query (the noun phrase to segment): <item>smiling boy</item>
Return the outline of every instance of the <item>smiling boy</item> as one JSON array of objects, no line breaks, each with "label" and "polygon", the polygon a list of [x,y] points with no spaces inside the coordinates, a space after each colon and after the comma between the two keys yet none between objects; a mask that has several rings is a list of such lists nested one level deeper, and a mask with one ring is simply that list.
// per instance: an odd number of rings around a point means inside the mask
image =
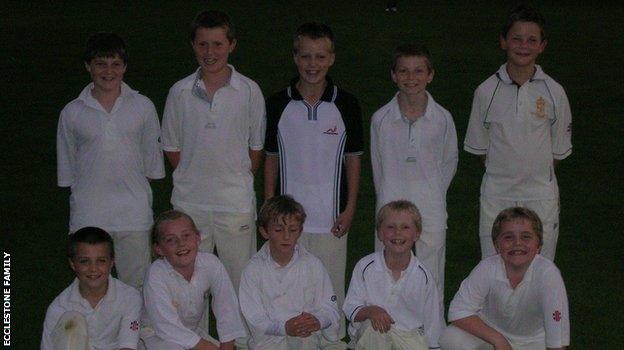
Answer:
[{"label": "smiling boy", "polygon": [[[146,274],[144,293],[145,319],[141,337],[147,350],[178,350],[188,349],[199,350],[234,349],[234,339],[246,336],[239,309],[235,291],[224,267],[217,257],[209,253],[198,252],[200,241],[199,233],[191,217],[179,211],[172,210],[160,214],[155,221],[153,232],[154,252],[162,258],[155,260]],[[212,338],[200,325],[203,314],[208,311],[203,305],[209,294],[212,296],[212,310],[215,314],[219,342]]]},{"label": "smiling boy", "polygon": [[350,322],[349,331],[352,346],[356,349],[385,350],[423,350],[439,348],[438,339],[443,323],[437,286],[431,275],[423,264],[412,254],[412,247],[422,233],[422,220],[419,212],[415,205],[408,201],[401,200],[387,203],[379,210],[376,220],[377,234],[384,248],[361,259],[355,266],[343,309]]},{"label": "smiling boy", "polygon": [[163,149],[174,171],[171,202],[174,208],[190,215],[196,224],[201,236],[200,251],[212,253],[216,249],[236,289],[239,282],[241,271],[249,259],[256,251],[254,173],[260,166],[265,133],[265,111],[264,100],[258,84],[235,70],[227,61],[237,45],[234,26],[228,15],[220,11],[201,11],[192,22],[190,36],[191,44],[198,66],[195,72],[174,84],[168,95],[163,118]]},{"label": "smiling boy", "polygon": [[297,243],[302,232],[306,214],[302,206],[289,196],[278,196],[270,199],[264,204],[259,214],[258,223],[259,230],[263,237],[268,240],[251,260],[243,272],[239,294],[241,309],[251,331],[249,348],[270,350],[345,349],[346,345],[339,341],[340,323],[342,319],[336,303],[336,297],[329,277],[321,261]]},{"label": "smiling boy", "polygon": [[[376,209],[393,200],[408,199],[418,207],[423,219],[423,230],[416,244],[416,255],[433,275],[439,289],[440,299],[444,294],[444,277],[447,217],[446,208],[446,193],[456,171],[458,158],[457,139],[454,122],[450,113],[435,101],[427,89],[428,84],[433,80],[434,72],[431,55],[425,46],[416,44],[404,44],[395,49],[391,71],[391,77],[397,86],[398,90],[393,99],[374,114],[371,120],[371,159],[376,196]],[[380,239],[375,239],[375,250],[381,249],[383,245]]]},{"label": "smiling boy", "polygon": [[476,89],[463,150],[481,157],[486,167],[481,186],[479,230],[482,258],[496,254],[490,235],[494,218],[502,209],[513,206],[523,206],[534,210],[540,217],[544,227],[542,251],[544,257],[554,260],[559,229],[559,193],[555,172],[556,163],[572,154],[570,105],[563,88],[542,70],[535,60],[544,50],[547,43],[544,32],[545,21],[542,15],[533,8],[521,5],[512,11],[500,34],[500,47],[506,52],[507,62]]},{"label": "smiling boy", "polygon": [[[328,26],[315,22],[301,24],[296,32],[293,45],[293,59],[299,73],[287,88],[269,97],[266,102],[267,110],[266,159],[264,173],[264,194],[266,200],[278,194],[288,194],[304,206],[307,216],[299,243],[322,261],[329,274],[337,295],[339,307],[344,299],[347,246],[347,235],[355,213],[360,177],[360,159],[363,149],[361,113],[358,101],[354,96],[336,86],[327,75],[335,60],[334,34]],[[344,325],[341,329],[341,338],[344,334]]]},{"label": "smiling boy", "polygon": [[152,203],[152,193],[149,180],[163,178],[165,174],[162,153],[159,142],[160,128],[155,108],[150,100],[125,84],[123,80],[127,67],[127,56],[125,42],[114,33],[98,33],[89,38],[84,55],[84,65],[92,80],[76,99],[68,104],[61,113],[57,133],[57,154],[58,186],[71,187],[69,232],[73,232],[85,226],[97,226],[109,232],[115,242],[116,270],[120,279],[140,290],[145,272],[150,263],[149,230],[153,222]]},{"label": "smiling boy", "polygon": [[537,214],[529,209],[520,207],[513,207],[504,210],[498,215],[493,225],[492,238],[498,254],[482,260],[462,283],[459,290],[450,305],[448,319],[453,324],[445,330],[440,341],[444,349],[463,350],[493,348],[497,350],[524,350],[563,349],[569,345],[570,332],[567,294],[559,271],[553,262],[539,255],[542,244],[542,224]]},{"label": "smiling boy", "polygon": [[113,240],[106,231],[95,227],[85,227],[70,235],[68,246],[68,257],[70,266],[76,276],[75,281],[52,302],[47,311],[44,323],[41,350],[72,349],[136,349],[139,337],[139,319],[142,303],[141,296],[137,290],[112,277],[110,273],[114,263],[114,255]]}]

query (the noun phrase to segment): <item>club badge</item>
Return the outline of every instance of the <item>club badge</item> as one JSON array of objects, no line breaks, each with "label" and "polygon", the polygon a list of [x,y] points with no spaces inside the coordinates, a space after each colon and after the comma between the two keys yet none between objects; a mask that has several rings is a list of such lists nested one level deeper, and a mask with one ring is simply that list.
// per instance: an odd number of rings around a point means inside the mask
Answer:
[{"label": "club badge", "polygon": [[547,115],[545,108],[546,106],[546,102],[543,97],[540,96],[536,101],[535,104],[535,112],[531,113],[536,116],[541,118],[545,118]]}]

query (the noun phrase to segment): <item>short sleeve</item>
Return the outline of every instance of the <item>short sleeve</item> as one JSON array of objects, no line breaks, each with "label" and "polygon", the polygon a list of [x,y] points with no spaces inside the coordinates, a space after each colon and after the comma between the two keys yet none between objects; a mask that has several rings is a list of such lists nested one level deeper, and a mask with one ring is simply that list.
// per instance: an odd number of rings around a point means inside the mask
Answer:
[{"label": "short sleeve", "polygon": [[122,348],[137,349],[139,336],[139,330],[140,314],[142,306],[142,299],[138,291],[128,288],[127,293],[124,297],[124,306],[121,312],[123,312],[118,338],[118,348]]},{"label": "short sleeve", "polygon": [[162,179],[165,175],[163,157],[160,141],[161,132],[156,110],[152,102],[146,99],[144,109],[145,113],[143,133],[141,139],[141,150],[143,161],[144,172],[146,177],[152,179]]},{"label": "short sleeve", "polygon": [[254,82],[250,88],[249,114],[250,122],[250,130],[249,148],[252,150],[258,151],[263,149],[264,145],[266,129],[266,115],[264,98],[260,89]]},{"label": "short sleeve", "polygon": [[338,91],[338,96],[334,102],[341,113],[346,131],[346,135],[345,154],[357,155],[361,155],[364,149],[363,134],[361,110],[358,100],[353,96],[340,89]]},{"label": "short sleeve", "polygon": [[264,149],[267,154],[277,155],[279,151],[278,146],[278,125],[283,111],[290,101],[284,91],[271,95],[266,101],[266,133]]},{"label": "short sleeve", "polygon": [[489,279],[493,277],[494,271],[489,270],[483,260],[477,265],[466,279],[462,282],[458,291],[451,302],[449,307],[448,318],[449,322],[475,315],[484,307],[490,284]]},{"label": "short sleeve", "polygon": [[75,181],[76,163],[76,154],[77,152],[73,133],[70,124],[70,114],[67,107],[61,112],[57,128],[57,150],[57,182],[59,187],[68,187],[73,185]]},{"label": "short sleeve", "polygon": [[562,160],[572,153],[572,145],[571,141],[572,127],[572,120],[571,111],[568,99],[562,88],[561,90],[561,94],[556,104],[555,108],[556,118],[551,127],[552,145],[553,155],[554,159]]},{"label": "short sleeve", "polygon": [[212,296],[212,309],[215,315],[218,335],[221,342],[227,342],[240,337],[246,337],[246,332],[241,317],[238,300],[231,281],[228,274],[223,265],[215,256],[210,257],[214,259],[211,263],[211,269],[210,292]]},{"label": "short sleeve", "polygon": [[489,143],[489,136],[486,127],[484,105],[483,107],[480,95],[482,90],[479,87],[474,94],[473,101],[464,143],[464,150],[470,153],[478,155],[483,155],[487,154]]},{"label": "short sleeve", "polygon": [[177,152],[181,151],[180,139],[181,137],[180,133],[182,132],[180,125],[181,125],[181,109],[179,105],[180,93],[174,86],[170,89],[166,100],[162,123],[162,147],[164,151]]},{"label": "short sleeve", "polygon": [[549,348],[557,348],[569,345],[570,332],[568,302],[566,290],[561,276],[558,270],[554,269],[544,280],[544,288],[542,288],[541,303],[543,309],[546,338],[546,346]]}]

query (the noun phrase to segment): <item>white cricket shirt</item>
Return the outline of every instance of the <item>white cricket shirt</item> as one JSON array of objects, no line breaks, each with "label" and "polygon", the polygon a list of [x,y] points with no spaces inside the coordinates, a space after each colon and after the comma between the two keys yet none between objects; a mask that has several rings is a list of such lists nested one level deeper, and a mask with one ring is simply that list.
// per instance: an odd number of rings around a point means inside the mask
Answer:
[{"label": "white cricket shirt", "polygon": [[390,315],[395,322],[393,326],[400,330],[407,331],[419,331],[426,339],[430,348],[439,347],[438,341],[443,325],[437,288],[432,276],[413,254],[410,263],[399,279],[395,281],[390,270],[386,265],[382,249],[361,259],[355,266],[343,307],[346,317],[350,320],[349,333],[352,339],[356,338],[358,328],[362,323],[353,321],[357,314],[362,307],[374,305],[381,307]]},{"label": "white cricket shirt", "polygon": [[137,349],[139,334],[139,320],[142,304],[142,298],[137,290],[110,276],[109,275],[107,292],[94,309],[87,300],[82,297],[79,291],[79,282],[77,278],[61,294],[56,297],[47,310],[43,328],[43,334],[41,344],[41,350],[53,350],[53,337],[52,333],[61,317],[67,311],[77,311],[85,317],[87,324],[87,331],[89,338],[89,343],[94,350],[105,350],[125,348]]},{"label": "white cricket shirt", "polygon": [[569,345],[570,330],[569,323],[568,300],[564,284],[559,271],[554,263],[538,254],[533,260],[520,284],[514,290],[510,284],[505,271],[504,263],[499,254],[482,260],[462,283],[449,308],[449,322],[475,315],[509,339],[520,342],[544,339],[547,347],[556,348]]},{"label": "white cricket shirt", "polygon": [[413,123],[403,117],[398,104],[398,94],[387,104],[379,109],[373,116],[371,122],[371,157],[376,195],[376,211],[390,201],[403,199],[411,201],[417,206],[423,218],[423,230],[431,232],[445,230],[447,226],[446,193],[457,168],[458,156],[457,135],[451,114],[445,109],[434,101],[433,97],[427,91],[428,101],[424,115]]},{"label": "white cricket shirt", "polygon": [[550,77],[543,72],[540,66],[536,65],[536,71],[533,77],[520,87],[511,80],[504,65],[476,89],[464,145],[465,151],[479,155],[487,155],[486,168],[481,187],[481,195],[510,200],[537,200],[558,198],[558,189],[552,159],[564,159],[572,152],[571,135],[571,112],[567,97],[562,87]]},{"label": "white cricket shirt", "polygon": [[83,89],[79,97],[65,106],[60,115],[57,133],[57,157],[58,185],[62,187],[71,187],[70,208],[70,233],[86,226],[96,226],[108,231],[141,231],[150,229],[153,221],[152,204],[152,192],[147,178],[158,179],[165,176],[162,152],[159,145],[160,129],[154,103],[122,82],[121,93],[109,114],[91,94],[93,82]]},{"label": "white cricket shirt", "polygon": [[216,91],[211,102],[207,101],[202,91],[199,70],[174,84],[167,97],[162,124],[162,142],[164,151],[180,152],[180,161],[173,174],[174,187],[171,200],[172,204],[204,210],[244,213],[255,212],[255,198],[249,150],[262,150],[264,142],[266,124],[264,99],[259,87],[255,82],[236,71],[233,66],[229,66],[232,71],[229,83]]}]

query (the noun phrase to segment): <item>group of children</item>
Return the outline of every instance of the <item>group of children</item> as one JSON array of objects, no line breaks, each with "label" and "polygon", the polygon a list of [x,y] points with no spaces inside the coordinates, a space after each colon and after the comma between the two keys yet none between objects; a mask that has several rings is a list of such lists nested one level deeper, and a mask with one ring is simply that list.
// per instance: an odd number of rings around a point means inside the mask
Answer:
[{"label": "group of children", "polygon": [[[124,41],[110,32],[97,34],[89,39],[83,62],[93,81],[61,113],[57,137],[59,186],[71,187],[69,261],[77,279],[53,301],[46,314],[41,349],[267,349],[345,349],[345,316],[352,349],[559,349],[569,345],[569,322],[566,292],[559,271],[553,263],[558,230],[558,192],[554,171],[555,162],[570,154],[571,115],[565,91],[534,63],[546,46],[543,17],[531,7],[520,6],[512,12],[500,35],[500,46],[507,54],[507,63],[476,89],[464,149],[483,156],[486,168],[481,191],[480,237],[483,259],[462,284],[449,308],[450,327],[445,325],[443,304],[446,227],[446,194],[457,167],[457,137],[452,117],[426,90],[434,75],[432,56],[423,45],[405,44],[395,50],[390,74],[399,92],[371,118],[371,156],[376,196],[376,251],[357,262],[345,297],[347,235],[356,211],[363,146],[361,113],[357,98],[336,86],[327,74],[335,60],[333,32],[325,25],[311,21],[297,28],[292,55],[299,75],[284,89],[265,100],[257,84],[234,69],[227,58],[237,45],[234,27],[225,12],[203,11],[192,22],[190,40],[199,68],[170,88],[160,130],[154,104],[122,82],[128,61]],[[163,151],[173,169],[172,209],[152,220],[150,179],[164,178]],[[253,180],[264,159],[264,203],[257,217]],[[209,336],[209,309],[216,319],[217,340]],[[257,252],[256,229],[267,242]],[[114,264],[119,280],[109,276]]]}]

